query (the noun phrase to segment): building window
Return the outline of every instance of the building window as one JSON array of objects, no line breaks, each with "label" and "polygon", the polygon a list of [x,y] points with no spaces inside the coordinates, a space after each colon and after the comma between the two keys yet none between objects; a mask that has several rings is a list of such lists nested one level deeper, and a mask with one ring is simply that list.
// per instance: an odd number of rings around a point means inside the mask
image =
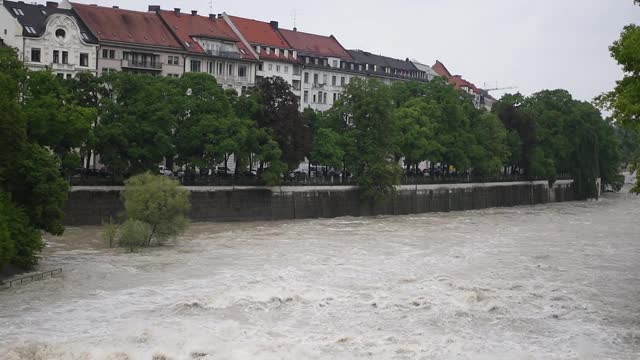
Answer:
[{"label": "building window", "polygon": [[115,50],[113,50],[103,49],[102,53],[102,57],[105,58],[111,59],[115,59]]},{"label": "building window", "polygon": [[303,99],[304,103],[308,103],[309,93],[306,89],[304,92],[304,94]]},{"label": "building window", "polygon": [[54,64],[58,64],[59,62],[59,50],[54,50],[53,53],[53,62]]},{"label": "building window", "polygon": [[61,40],[65,39],[66,35],[66,33],[64,29],[57,29],[55,33],[56,38],[60,40]]},{"label": "building window", "polygon": [[333,93],[333,103],[335,103],[337,99],[337,93]]},{"label": "building window", "polygon": [[312,83],[317,84],[318,84],[319,79],[319,75],[318,74],[314,74],[314,82]]},{"label": "building window", "polygon": [[289,66],[284,66],[284,73],[287,74],[288,74],[289,70]]},{"label": "building window", "polygon": [[279,73],[281,69],[281,67],[282,66],[278,65],[276,67],[276,72],[278,72]]},{"label": "building window", "polygon": [[105,49],[103,49],[102,52],[102,58],[108,58],[108,56],[109,50]]},{"label": "building window", "polygon": [[241,77],[247,77],[247,67],[245,66],[238,66],[238,76]]},{"label": "building window", "polygon": [[327,78],[328,80],[328,77],[325,73],[323,76],[323,84],[327,84],[328,83]]},{"label": "building window", "polygon": [[223,75],[224,71],[224,64],[222,63],[217,63],[217,71],[218,75]]},{"label": "building window", "polygon": [[60,73],[57,73],[56,76],[60,79],[64,79],[64,74]]},{"label": "building window", "polygon": [[38,48],[32,48],[31,51],[31,61],[34,62],[41,62],[41,50]]},{"label": "building window", "polygon": [[71,79],[72,78],[72,74],[66,74],[66,79]]},{"label": "building window", "polygon": [[200,72],[201,70],[201,62],[197,60],[191,60],[190,63],[190,71],[193,72]]},{"label": "building window", "polygon": [[337,85],[337,78],[336,76],[332,76],[332,85],[335,86]]},{"label": "building window", "polygon": [[214,73],[215,68],[214,67],[214,63],[215,62],[211,61],[209,62],[208,63],[208,73],[213,75]]},{"label": "building window", "polygon": [[309,82],[309,74],[310,73],[306,72],[304,74],[304,83],[308,84]]},{"label": "building window", "polygon": [[115,59],[115,50],[109,50],[109,59]]},{"label": "building window", "polygon": [[89,37],[87,33],[85,32],[81,32],[81,36],[84,41],[89,41]]},{"label": "building window", "polygon": [[310,63],[310,58],[308,57],[305,58],[305,63],[308,64]]},{"label": "building window", "polygon": [[336,68],[338,67],[338,60],[333,60],[333,67]]},{"label": "building window", "polygon": [[263,71],[263,64],[261,63],[259,64],[258,65],[258,71]]},{"label": "building window", "polygon": [[317,101],[317,97],[314,93],[313,98],[313,103],[316,103]]},{"label": "building window", "polygon": [[345,86],[346,81],[345,78],[346,77],[341,77],[341,86]]},{"label": "building window", "polygon": [[247,91],[247,87],[246,86],[242,86],[241,89],[241,95],[245,95]]},{"label": "building window", "polygon": [[327,104],[327,95],[326,91],[323,95],[323,103],[326,104]]},{"label": "building window", "polygon": [[62,54],[62,64],[68,64],[68,53],[67,51],[63,51]]},{"label": "building window", "polygon": [[13,11],[16,16],[24,16],[24,14],[22,10],[18,8],[14,8],[16,7],[12,8]]},{"label": "building window", "polygon": [[233,64],[229,64],[228,67],[228,75],[234,75],[234,68]]},{"label": "building window", "polygon": [[179,56],[168,56],[168,64],[171,65],[179,65]]},{"label": "building window", "polygon": [[35,29],[31,26],[25,25],[25,30],[30,34],[36,34],[36,33]]},{"label": "building window", "polygon": [[273,64],[268,64],[268,70],[271,71],[273,70]]},{"label": "building window", "polygon": [[80,53],[80,66],[84,67],[88,67],[89,65],[89,54],[87,53]]}]

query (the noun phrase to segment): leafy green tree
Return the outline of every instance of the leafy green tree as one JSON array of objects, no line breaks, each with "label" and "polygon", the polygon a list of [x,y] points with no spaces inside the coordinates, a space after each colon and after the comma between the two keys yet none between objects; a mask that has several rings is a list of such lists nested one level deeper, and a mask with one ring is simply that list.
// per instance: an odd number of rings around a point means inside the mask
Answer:
[{"label": "leafy green tree", "polygon": [[86,159],[85,168],[95,168],[96,164],[95,159],[93,164],[89,163],[95,151],[96,142],[94,130],[99,127],[100,98],[107,90],[104,85],[103,77],[94,75],[90,72],[79,72],[74,78],[64,80],[64,86],[68,89],[70,96],[78,105],[84,108],[93,110],[90,118],[92,129],[84,144],[80,148],[81,155]]},{"label": "leafy green tree", "polygon": [[500,173],[505,163],[510,157],[509,147],[507,141],[507,131],[497,116],[488,112],[484,112],[476,119],[471,124],[471,130],[475,137],[475,140],[470,157],[473,168],[474,175],[482,177],[496,175]]},{"label": "leafy green tree", "polygon": [[[188,223],[186,216],[191,207],[189,191],[182,187],[175,181],[163,176],[144,173],[128,179],[125,183],[125,189],[122,196],[128,220],[139,221],[148,225],[150,229],[146,238],[146,246],[151,245],[153,241],[159,243],[179,235],[184,231]],[[139,234],[139,229],[135,229],[134,233]],[[135,240],[137,244],[137,239],[126,239],[124,241]]]},{"label": "leafy green tree", "polygon": [[[31,268],[38,260],[37,254],[43,246],[41,231],[46,231],[55,235],[61,235],[64,229],[62,225],[62,208],[67,197],[68,185],[60,176],[60,160],[43,146],[60,149],[75,140],[67,136],[58,137],[63,145],[51,140],[59,136],[53,133],[50,137],[28,131],[36,128],[34,118],[40,116],[44,118],[55,119],[53,115],[46,113],[58,111],[61,107],[57,105],[49,109],[33,109],[32,104],[36,96],[27,97],[24,95],[37,93],[32,87],[39,75],[29,72],[18,59],[14,51],[6,48],[0,48],[0,136],[3,140],[0,145],[0,223],[1,248],[9,252],[1,255],[0,266],[8,263],[24,268]],[[67,108],[69,117],[77,117],[72,108]],[[52,124],[51,129],[52,133],[59,124]]]},{"label": "leafy green tree", "polygon": [[354,79],[346,88],[341,97],[334,106],[336,109],[333,116],[341,120],[346,131],[346,143],[344,147],[346,156],[349,160],[348,166],[361,189],[363,198],[376,201],[395,191],[395,186],[399,184],[401,170],[393,156],[398,152],[396,143],[398,128],[396,119],[392,114],[392,107],[389,87],[379,81],[372,79],[366,80]]},{"label": "leafy green tree", "polygon": [[124,73],[115,73],[107,76],[104,80],[107,91],[101,100],[100,126],[95,129],[96,149],[101,156],[101,160],[116,176],[121,178],[129,174],[136,174],[148,171],[157,171],[157,165],[164,159],[172,159],[175,154],[174,139],[173,133],[176,128],[176,118],[172,101],[180,90],[174,86],[174,79]]},{"label": "leafy green tree", "polygon": [[[640,128],[640,26],[633,24],[624,27],[619,40],[615,41],[610,48],[611,56],[621,65],[624,72],[624,77],[618,82],[616,87],[611,92],[603,94],[595,99],[597,105],[613,112],[613,118],[622,126],[632,130],[636,130]],[[636,185],[631,191],[640,195],[640,171],[637,171],[637,178]],[[632,165],[632,171],[640,169],[640,159],[636,159]],[[634,0],[634,4],[640,4],[640,1]]]},{"label": "leafy green tree", "polygon": [[310,124],[304,122],[305,118],[299,113],[299,98],[291,91],[291,87],[282,77],[274,77],[261,79],[252,91],[262,106],[255,119],[259,127],[269,129],[278,143],[282,153],[283,160],[287,165],[289,169],[296,169],[309,153],[312,145]]},{"label": "leafy green tree", "polygon": [[398,140],[400,153],[408,170],[413,166],[417,167],[420,162],[428,160],[433,161],[439,161],[442,153],[445,149],[440,144],[436,135],[436,129],[438,125],[434,120],[438,115],[434,116],[439,110],[434,102],[425,97],[423,98],[416,98],[407,102],[395,111],[395,116],[398,122],[400,136]]}]

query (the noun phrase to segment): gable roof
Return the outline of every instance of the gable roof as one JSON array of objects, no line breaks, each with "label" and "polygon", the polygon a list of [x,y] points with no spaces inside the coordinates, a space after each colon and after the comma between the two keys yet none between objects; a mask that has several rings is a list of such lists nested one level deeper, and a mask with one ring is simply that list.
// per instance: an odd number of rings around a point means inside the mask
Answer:
[{"label": "gable roof", "polygon": [[229,16],[229,18],[249,43],[254,44],[283,49],[290,49],[291,47],[271,23],[245,18],[234,16]]},{"label": "gable roof", "polygon": [[452,75],[444,65],[445,64],[441,63],[438,59],[436,62],[432,67],[433,70],[439,75],[446,78],[447,79],[451,79]]},{"label": "gable roof", "polygon": [[183,47],[176,39],[173,34],[165,25],[159,15],[153,12],[143,12],[91,5],[72,3],[72,7],[100,41],[108,41],[137,44],[178,49],[183,49]]},{"label": "gable roof", "polygon": [[401,60],[388,57],[380,55],[376,55],[365,51],[359,50],[348,50],[349,54],[356,60],[354,61],[364,64],[370,64],[408,71],[419,71],[413,63],[407,60]]},{"label": "gable roof", "polygon": [[[22,1],[17,2],[11,1],[4,1],[3,5],[7,10],[20,24],[23,28],[23,36],[30,37],[40,37],[45,33],[47,24],[49,17],[55,14],[60,14],[69,16],[74,18],[81,32],[86,36],[82,40],[88,43],[96,44],[97,40],[92,34],[84,23],[80,19],[74,11],[67,9],[58,8],[56,3],[55,6],[46,6],[39,4],[28,4]],[[19,9],[23,15],[18,16],[13,9]],[[26,26],[33,28],[35,33],[27,31]]]},{"label": "gable roof", "polygon": [[329,36],[325,36],[296,31],[295,27],[294,30],[280,29],[279,31],[286,41],[301,54],[310,55],[339,58],[349,61],[353,61],[352,57],[333,35]]},{"label": "gable roof", "polygon": [[177,13],[175,11],[161,10],[158,13],[163,21],[183,44],[190,44],[186,48],[189,52],[196,53],[207,53],[193,38],[198,37],[228,41],[235,43],[240,50],[240,57],[244,59],[256,59],[245,45],[226,22],[221,18],[214,19],[203,16],[191,14]]}]

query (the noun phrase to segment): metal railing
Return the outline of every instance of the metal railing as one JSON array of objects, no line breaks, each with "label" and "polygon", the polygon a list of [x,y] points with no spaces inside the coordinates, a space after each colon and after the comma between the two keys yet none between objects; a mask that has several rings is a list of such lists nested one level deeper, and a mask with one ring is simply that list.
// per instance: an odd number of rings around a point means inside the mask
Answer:
[{"label": "metal railing", "polygon": [[123,59],[120,65],[124,68],[135,68],[146,69],[161,70],[162,68],[162,63],[158,62],[144,61],[139,61]]},{"label": "metal railing", "polygon": [[27,276],[11,280],[6,282],[0,281],[0,287],[5,287],[10,288],[14,286],[14,284],[22,284],[26,281],[32,282],[38,280],[43,280],[47,275],[53,277],[54,275],[62,273],[62,268],[52,270],[48,271],[34,274]]}]

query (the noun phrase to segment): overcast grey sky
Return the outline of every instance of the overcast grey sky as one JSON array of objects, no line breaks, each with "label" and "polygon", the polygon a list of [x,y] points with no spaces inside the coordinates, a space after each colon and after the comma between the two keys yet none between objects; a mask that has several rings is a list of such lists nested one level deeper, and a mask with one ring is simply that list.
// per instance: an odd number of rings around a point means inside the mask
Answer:
[{"label": "overcast grey sky", "polygon": [[[335,36],[348,49],[357,48],[397,58],[414,58],[431,65],[438,59],[444,63],[453,74],[458,74],[480,86],[518,86],[518,91],[528,94],[544,89],[566,88],[578,99],[587,100],[613,87],[623,73],[609,55],[608,46],[618,38],[623,25],[640,22],[640,6],[633,6],[633,0],[395,0],[391,1],[347,0],[213,0],[213,13],[222,12],[266,21],[277,20],[282,27],[293,28],[293,12],[297,13],[297,28],[302,31]],[[139,10],[146,10],[148,4],[161,5],[163,9],[180,8],[184,11],[197,10],[202,14],[209,13],[209,0],[150,0],[146,2],[135,0],[75,0],[81,2]],[[494,92],[499,97],[503,92]]]}]

